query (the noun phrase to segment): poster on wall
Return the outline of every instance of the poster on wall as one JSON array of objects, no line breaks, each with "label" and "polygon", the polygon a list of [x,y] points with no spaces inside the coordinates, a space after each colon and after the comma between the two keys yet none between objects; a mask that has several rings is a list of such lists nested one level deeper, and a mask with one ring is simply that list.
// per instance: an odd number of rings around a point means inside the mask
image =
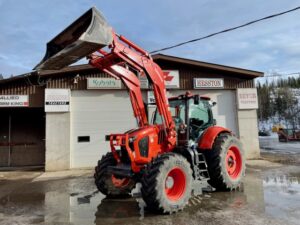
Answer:
[{"label": "poster on wall", "polygon": [[224,88],[224,79],[222,78],[194,78],[194,88],[197,89],[215,89]]},{"label": "poster on wall", "polygon": [[[165,84],[167,89],[177,89],[180,87],[179,76],[179,71],[177,70],[163,70],[163,72],[165,80]],[[142,89],[146,89],[149,88],[149,83],[146,77],[144,76],[140,76],[139,78],[141,86]]]},{"label": "poster on wall", "polygon": [[45,89],[45,112],[69,112],[70,110],[70,89]]},{"label": "poster on wall", "polygon": [[255,88],[239,88],[241,89],[237,89],[237,95],[238,105],[238,109],[258,109],[258,104],[257,89]]},{"label": "poster on wall", "polygon": [[29,99],[28,95],[0,95],[0,107],[28,107],[29,105]]}]

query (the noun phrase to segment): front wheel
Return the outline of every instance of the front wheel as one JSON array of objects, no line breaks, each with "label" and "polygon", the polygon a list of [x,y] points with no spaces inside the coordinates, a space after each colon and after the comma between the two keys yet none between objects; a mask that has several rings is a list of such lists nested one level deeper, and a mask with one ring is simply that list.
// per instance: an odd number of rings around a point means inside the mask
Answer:
[{"label": "front wheel", "polygon": [[157,211],[165,213],[171,213],[176,212],[184,208],[191,196],[192,184],[192,173],[189,162],[182,156],[174,153],[166,153],[161,155],[160,155],[151,162],[145,170],[145,172],[141,180],[142,188],[141,190],[143,199],[146,203],[147,207],[153,211]]},{"label": "front wheel", "polygon": [[111,152],[108,153],[102,157],[102,159],[98,161],[98,164],[96,168],[95,166],[95,172],[94,176],[95,180],[95,183],[97,187],[100,192],[108,197],[115,198],[128,197],[135,185],[135,183],[132,179],[128,178],[121,178],[107,173],[107,170],[109,166],[115,166],[117,163],[113,156]]},{"label": "front wheel", "polygon": [[237,188],[241,183],[242,179],[245,174],[245,168],[246,170],[244,151],[241,142],[235,137],[229,134],[222,134],[217,137],[211,150],[206,150],[204,153],[206,158],[208,170],[210,176],[209,184],[218,190],[232,190]]}]

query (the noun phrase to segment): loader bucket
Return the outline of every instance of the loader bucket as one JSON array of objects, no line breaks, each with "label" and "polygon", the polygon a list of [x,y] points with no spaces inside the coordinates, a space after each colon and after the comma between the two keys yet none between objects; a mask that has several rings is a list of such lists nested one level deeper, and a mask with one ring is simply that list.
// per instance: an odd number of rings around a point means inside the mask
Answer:
[{"label": "loader bucket", "polygon": [[112,29],[107,23],[104,17],[97,9],[93,7],[84,14],[53,39],[47,43],[47,48],[46,53],[43,59],[33,70],[57,70],[69,65],[90,54],[110,44],[111,44],[113,38],[112,35]]}]

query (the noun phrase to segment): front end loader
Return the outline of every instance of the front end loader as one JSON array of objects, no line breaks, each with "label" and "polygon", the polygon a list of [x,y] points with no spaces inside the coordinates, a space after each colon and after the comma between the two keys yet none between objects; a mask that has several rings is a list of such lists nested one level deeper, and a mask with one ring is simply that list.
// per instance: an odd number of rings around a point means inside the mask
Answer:
[{"label": "front end loader", "polygon": [[[47,44],[47,49],[45,57],[34,69],[39,70],[58,70],[75,62],[86,56],[91,65],[122,81],[125,87],[127,88],[138,127],[121,134],[110,134],[105,137],[110,144],[111,150],[100,159],[95,169],[95,183],[100,192],[109,197],[121,197],[128,196],[137,183],[141,183],[141,192],[148,209],[158,212],[173,213],[183,209],[188,202],[192,194],[200,194],[203,188],[208,186],[207,182],[217,190],[233,190],[239,187],[245,172],[245,164],[244,151],[240,142],[230,130],[216,125],[211,109],[214,105],[208,97],[194,95],[189,92],[173,98],[168,99],[166,95],[165,78],[161,69],[153,60],[149,53],[127,39],[123,36],[117,34],[108,24],[101,13],[96,8],[92,8],[83,15]],[[148,120],[143,100],[138,76],[146,77],[154,93],[157,109],[151,124]]]}]

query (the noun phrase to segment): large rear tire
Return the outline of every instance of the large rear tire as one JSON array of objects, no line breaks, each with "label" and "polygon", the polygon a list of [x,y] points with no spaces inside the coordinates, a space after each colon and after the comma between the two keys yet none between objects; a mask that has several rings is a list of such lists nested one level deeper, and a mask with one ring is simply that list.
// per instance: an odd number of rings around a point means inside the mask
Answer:
[{"label": "large rear tire", "polygon": [[245,162],[244,151],[241,142],[235,137],[229,134],[220,134],[216,139],[213,146],[213,149],[204,152],[206,158],[208,170],[210,177],[208,181],[209,184],[218,190],[222,190],[224,191],[237,189],[240,185],[246,169]]},{"label": "large rear tire", "polygon": [[94,176],[95,180],[95,183],[99,191],[103,194],[110,198],[120,198],[129,197],[132,190],[135,186],[135,182],[131,179],[127,178],[119,178],[107,173],[107,168],[110,166],[115,166],[117,163],[113,156],[111,152],[110,152],[103,156],[102,156],[101,160],[98,161],[98,165],[95,168],[95,172]]},{"label": "large rear tire", "polygon": [[171,213],[176,212],[183,209],[188,202],[191,196],[192,186],[192,173],[189,162],[182,156],[174,153],[167,153],[159,156],[152,161],[147,167],[143,176],[141,180],[142,188],[141,187],[142,196],[147,206],[147,208],[153,211],[165,213]]}]

